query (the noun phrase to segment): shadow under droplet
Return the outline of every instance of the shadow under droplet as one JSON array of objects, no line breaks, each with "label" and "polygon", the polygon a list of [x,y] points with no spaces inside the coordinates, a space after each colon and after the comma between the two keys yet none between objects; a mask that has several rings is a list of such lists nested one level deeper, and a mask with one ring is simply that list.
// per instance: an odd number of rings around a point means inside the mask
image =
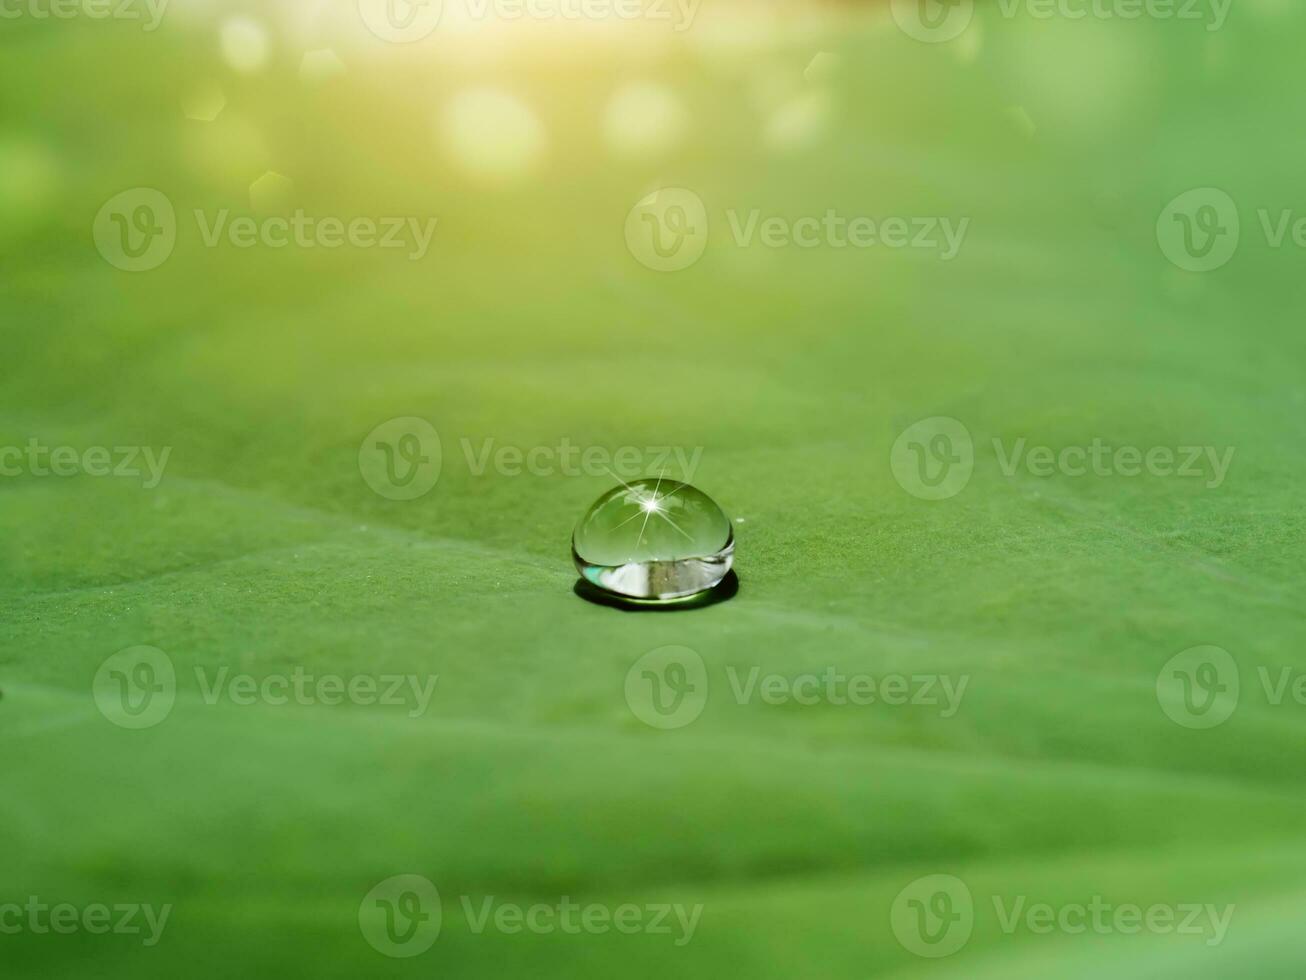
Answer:
[{"label": "shadow under droplet", "polygon": [[733,598],[739,592],[739,579],[732,569],[717,586],[702,593],[676,600],[642,600],[625,597],[604,591],[584,578],[579,578],[572,589],[575,594],[589,602],[631,612],[670,612],[704,608]]}]

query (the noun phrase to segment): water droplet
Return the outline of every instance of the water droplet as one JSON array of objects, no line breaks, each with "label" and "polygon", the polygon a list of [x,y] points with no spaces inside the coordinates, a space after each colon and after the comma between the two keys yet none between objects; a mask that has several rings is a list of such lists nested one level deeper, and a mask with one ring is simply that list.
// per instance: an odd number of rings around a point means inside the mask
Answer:
[{"label": "water droplet", "polygon": [[715,500],[691,485],[662,478],[643,478],[607,491],[590,507],[577,526],[573,536],[573,559],[582,576],[601,590],[633,599],[666,601],[698,595],[720,584],[732,566],[734,541],[731,523]]}]

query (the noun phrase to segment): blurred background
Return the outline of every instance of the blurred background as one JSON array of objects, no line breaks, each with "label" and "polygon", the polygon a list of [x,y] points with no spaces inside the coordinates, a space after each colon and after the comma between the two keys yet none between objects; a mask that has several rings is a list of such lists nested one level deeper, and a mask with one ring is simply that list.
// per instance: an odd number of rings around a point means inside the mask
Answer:
[{"label": "blurred background", "polygon": [[[1287,0],[788,2],[716,0],[281,0],[277,3],[0,0],[0,889],[0,958],[14,976],[317,975],[986,977],[1300,977],[1301,668],[1302,282],[1301,10]],[[738,595],[671,615],[629,613],[579,599],[567,548],[576,519],[619,478],[668,472],[709,492],[736,522]],[[1207,447],[1232,463],[1218,481],[1161,472],[1085,474],[1007,465],[1014,446],[1083,447]],[[911,697],[853,706],[824,691],[813,705],[741,692],[749,677],[826,677],[902,678]],[[640,685],[642,656],[666,647],[696,681],[693,717],[664,725]],[[282,703],[266,684],[325,677],[401,678],[399,703],[355,693]],[[924,419],[922,465],[969,458],[959,483],[897,468],[894,445]],[[569,901],[597,912],[574,932],[558,924]],[[631,929],[599,928],[629,905]],[[1224,707],[1207,726],[1202,689]]]}]

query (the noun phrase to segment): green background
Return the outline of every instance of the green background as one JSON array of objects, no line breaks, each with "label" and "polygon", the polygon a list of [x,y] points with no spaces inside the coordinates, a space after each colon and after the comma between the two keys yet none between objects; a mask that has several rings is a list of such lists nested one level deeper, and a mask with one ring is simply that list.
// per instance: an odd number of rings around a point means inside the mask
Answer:
[{"label": "green background", "polygon": [[[1303,669],[1303,251],[1269,247],[1256,212],[1303,208],[1302,13],[1284,4],[1242,2],[1218,32],[1199,22],[1010,17],[985,4],[961,40],[925,45],[901,33],[882,7],[733,10],[723,32],[703,20],[653,46],[543,38],[515,52],[341,43],[345,74],[317,86],[300,81],[299,56],[337,40],[268,19],[272,56],[254,75],[224,65],[213,18],[177,7],[154,34],[128,22],[21,18],[0,23],[0,445],[173,447],[163,481],[23,475],[0,479],[0,902],[173,904],[158,946],[129,935],[0,935],[6,976],[985,977],[1300,977],[1306,706],[1269,703],[1257,672]],[[694,481],[736,518],[738,593],[726,602],[672,614],[633,613],[581,600],[568,554],[571,527],[610,478],[471,471],[461,445],[557,446],[564,437],[579,446],[703,448]],[[437,215],[433,249],[420,263],[383,250],[203,247],[191,211],[249,213],[248,185],[268,170],[293,178],[293,205],[315,215]],[[513,187],[486,187],[452,164],[433,122],[441,104],[470,85],[514,93],[548,132],[540,166]],[[951,216],[971,223],[953,262],[923,250],[739,247],[723,215],[756,208],[766,215]],[[195,676],[223,669],[254,675],[438,674],[432,709],[206,704]],[[1003,932],[992,900],[1236,905],[1227,937]],[[458,896],[517,903],[701,903],[695,936],[473,933]],[[955,716],[924,705],[736,704],[727,675],[930,674],[969,679]],[[1004,474],[994,446],[1234,446],[1228,479]],[[119,191],[144,185],[166,193],[180,216],[176,251],[158,270],[130,275],[103,261],[90,235],[97,211]],[[690,187],[704,200],[712,226],[702,259],[674,274],[645,269],[625,247],[630,206],[659,186]],[[398,873],[427,876],[443,896],[443,930],[432,949],[408,961],[381,956],[361,936],[358,907],[375,883]],[[96,709],[91,682],[109,654],[144,643],[167,652],[180,680],[169,718],[141,732],[115,727]],[[420,500],[386,500],[360,478],[359,443],[381,422],[409,415],[432,422],[444,446],[440,481]],[[1221,270],[1182,272],[1158,247],[1156,218],[1176,194],[1220,187],[1240,208],[1242,244]],[[1222,646],[1239,664],[1243,696],[1229,721],[1206,731],[1175,724],[1157,703],[1157,672],[1182,649]],[[918,500],[894,480],[889,449],[908,424],[937,415],[959,419],[974,439],[974,477],[950,500]],[[702,716],[675,731],[644,725],[623,697],[627,671],[646,652],[670,644],[696,650],[711,683]],[[894,897],[928,873],[958,876],[974,895],[974,936],[950,958],[918,958],[892,930]],[[599,123],[613,89],[635,78],[662,84],[686,107],[685,139],[633,161],[609,153]],[[204,83],[222,87],[227,106],[211,124],[185,118],[183,99]],[[778,147],[766,127],[786,110],[806,136]],[[820,51],[836,55],[828,71],[803,72]]]}]

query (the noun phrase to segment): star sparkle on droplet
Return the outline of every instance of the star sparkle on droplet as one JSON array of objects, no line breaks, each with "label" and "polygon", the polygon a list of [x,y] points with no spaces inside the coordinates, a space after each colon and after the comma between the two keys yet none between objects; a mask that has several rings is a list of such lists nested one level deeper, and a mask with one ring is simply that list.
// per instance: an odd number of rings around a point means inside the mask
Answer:
[{"label": "star sparkle on droplet", "polygon": [[669,499],[678,491],[679,487],[661,496],[657,494],[665,474],[665,469],[660,473],[651,496],[644,496],[642,492],[632,487],[614,473],[609,470],[610,474],[635,497],[638,507],[634,514],[615,527],[619,528],[643,515],[644,521],[640,529],[635,548],[640,548],[650,518],[656,514],[688,540],[694,540],[669,515],[662,505],[662,501]]}]

